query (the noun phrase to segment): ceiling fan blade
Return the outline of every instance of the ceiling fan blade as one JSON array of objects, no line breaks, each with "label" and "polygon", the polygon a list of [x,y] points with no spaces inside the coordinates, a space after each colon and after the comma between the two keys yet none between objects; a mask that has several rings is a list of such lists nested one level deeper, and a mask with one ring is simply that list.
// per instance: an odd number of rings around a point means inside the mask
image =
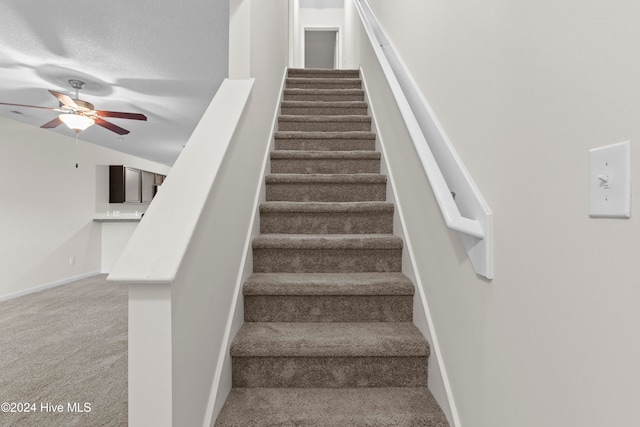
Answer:
[{"label": "ceiling fan blade", "polygon": [[143,114],[135,113],[119,112],[100,110],[95,111],[99,116],[104,117],[119,118],[135,120],[139,120],[146,121],[147,117]]},{"label": "ceiling fan blade", "polygon": [[94,123],[114,132],[120,135],[125,135],[131,132],[118,126],[114,124],[104,120],[100,118],[96,118]]},{"label": "ceiling fan blade", "polygon": [[59,117],[57,117],[49,122],[48,122],[41,126],[41,128],[54,128],[64,123],[62,121]]},{"label": "ceiling fan blade", "polygon": [[4,105],[21,107],[36,108],[50,110],[57,110],[54,108],[44,107],[40,106],[26,105],[22,104],[6,103],[0,102],[0,105]]},{"label": "ceiling fan blade", "polygon": [[67,95],[56,91],[50,90],[48,91],[54,96],[64,105],[76,108],[78,107],[76,103]]}]

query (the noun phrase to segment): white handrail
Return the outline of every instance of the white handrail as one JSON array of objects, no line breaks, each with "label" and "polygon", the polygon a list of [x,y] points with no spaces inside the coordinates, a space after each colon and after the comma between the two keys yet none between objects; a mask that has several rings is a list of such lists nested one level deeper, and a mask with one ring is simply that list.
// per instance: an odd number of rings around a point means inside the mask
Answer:
[{"label": "white handrail", "polygon": [[[433,191],[447,227],[460,233],[472,264],[477,274],[490,279],[493,277],[492,258],[492,213],[465,167],[429,105],[376,18],[366,0],[354,0],[355,4],[368,37],[399,108],[406,126]],[[452,186],[456,189],[456,195],[451,190]]]},{"label": "white handrail", "polygon": [[[454,197],[446,182],[442,173],[416,120],[415,116],[410,115],[405,118],[405,123],[414,142],[417,152],[428,178],[446,224],[448,228],[474,237],[480,239],[484,239],[485,233],[479,221],[463,217],[454,201]],[[408,107],[408,103],[406,98],[399,100]],[[402,105],[401,109],[406,106]]]}]

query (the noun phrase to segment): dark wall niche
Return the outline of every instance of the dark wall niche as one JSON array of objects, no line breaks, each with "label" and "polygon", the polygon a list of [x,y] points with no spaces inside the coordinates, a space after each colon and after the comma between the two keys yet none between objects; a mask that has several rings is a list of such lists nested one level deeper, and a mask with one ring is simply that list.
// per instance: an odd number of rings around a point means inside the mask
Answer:
[{"label": "dark wall niche", "polygon": [[139,204],[150,203],[157,192],[158,188],[167,176],[147,171],[141,170],[120,165],[109,165],[109,203],[135,203]]}]

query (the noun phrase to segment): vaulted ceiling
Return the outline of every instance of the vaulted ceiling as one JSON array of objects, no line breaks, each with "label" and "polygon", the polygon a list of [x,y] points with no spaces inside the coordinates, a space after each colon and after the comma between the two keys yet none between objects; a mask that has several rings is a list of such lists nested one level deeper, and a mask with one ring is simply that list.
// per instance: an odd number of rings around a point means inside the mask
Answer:
[{"label": "vaulted ceiling", "polygon": [[[73,0],[1,0],[0,5],[0,102],[57,108],[59,102],[49,93],[48,89],[75,95],[67,80],[76,78],[87,83],[80,93],[80,99],[93,103],[96,109],[140,113],[149,117],[147,122],[114,118],[108,120],[130,131],[129,135],[120,136],[100,126],[92,126],[79,134],[80,139],[171,166],[182,149],[223,79],[227,76],[229,0],[192,0],[185,2],[162,0],[111,1]],[[0,105],[0,115],[36,126],[40,126],[56,117],[57,112],[40,109]],[[75,136],[74,132],[64,125],[49,131]]]}]

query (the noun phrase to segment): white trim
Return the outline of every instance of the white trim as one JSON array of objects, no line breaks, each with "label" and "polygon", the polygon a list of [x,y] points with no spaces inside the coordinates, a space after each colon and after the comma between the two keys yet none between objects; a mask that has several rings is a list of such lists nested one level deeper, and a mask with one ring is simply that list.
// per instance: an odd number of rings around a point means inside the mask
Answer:
[{"label": "white trim", "polygon": [[296,45],[298,40],[299,34],[296,33],[300,30],[299,19],[299,0],[289,0],[289,49],[288,66],[291,68],[302,68],[302,66],[297,63]]},{"label": "white trim", "polygon": [[171,284],[165,283],[137,283],[128,285],[129,296],[128,304],[128,426],[138,426],[171,427],[173,410],[172,317]]},{"label": "white trim", "polygon": [[[451,417],[452,427],[461,427],[460,420],[447,373],[436,332],[433,326],[433,321],[426,298],[423,283],[417,265],[415,256],[405,221],[401,201],[396,197],[397,189],[393,174],[389,162],[382,135],[376,121],[376,114],[373,106],[371,102],[367,102],[372,120],[372,125],[375,130],[376,136],[384,163],[390,186],[390,195],[396,207],[395,212],[402,227],[401,236],[405,242],[404,246],[411,262],[412,272],[402,271],[414,280],[414,284],[418,292],[421,304],[425,314],[428,327],[428,331],[420,331],[429,337],[432,354],[435,358],[447,400],[448,412]],[[364,70],[361,67],[360,72],[366,98],[369,99],[368,93],[368,87]]]},{"label": "white trim", "polygon": [[229,354],[230,345],[234,331],[239,328],[234,328],[236,311],[242,290],[242,285],[252,273],[252,239],[259,234],[259,203],[265,199],[264,180],[266,174],[270,152],[273,148],[276,128],[287,75],[287,68],[285,68],[281,82],[280,95],[275,106],[272,124],[270,131],[270,142],[267,146],[263,158],[262,167],[256,187],[253,208],[254,215],[250,221],[244,246],[244,252],[238,272],[233,299],[230,305],[230,309],[215,371],[204,421],[204,426],[208,427],[213,425],[217,416],[216,409],[216,403],[220,389],[225,363]]},{"label": "white trim", "polygon": [[25,290],[13,293],[0,297],[0,302],[6,301],[23,296],[42,291],[48,289],[71,283],[72,282],[99,275],[102,274],[101,271],[97,271],[63,279],[38,286]]}]

